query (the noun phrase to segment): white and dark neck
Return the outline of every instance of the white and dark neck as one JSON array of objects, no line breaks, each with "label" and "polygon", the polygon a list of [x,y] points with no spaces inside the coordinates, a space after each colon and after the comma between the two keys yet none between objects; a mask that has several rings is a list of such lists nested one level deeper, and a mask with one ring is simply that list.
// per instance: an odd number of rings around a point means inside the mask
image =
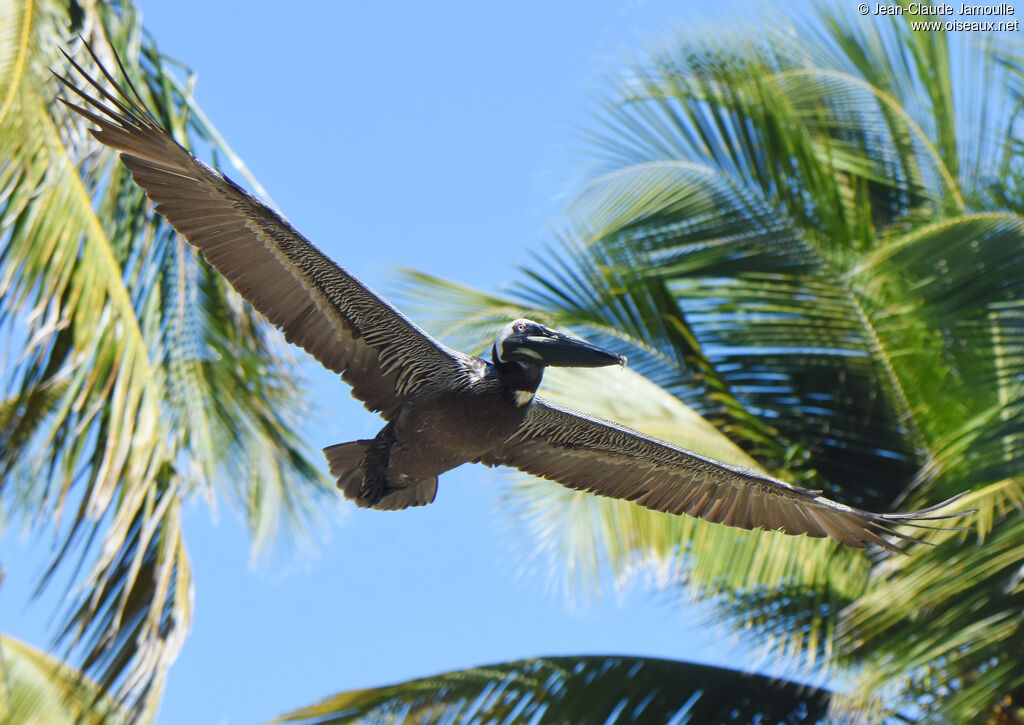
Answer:
[{"label": "white and dark neck", "polygon": [[514,361],[508,362],[502,361],[498,355],[497,347],[492,348],[492,362],[502,381],[512,392],[514,401],[517,407],[525,406],[531,402],[542,379],[544,366],[530,361]]}]

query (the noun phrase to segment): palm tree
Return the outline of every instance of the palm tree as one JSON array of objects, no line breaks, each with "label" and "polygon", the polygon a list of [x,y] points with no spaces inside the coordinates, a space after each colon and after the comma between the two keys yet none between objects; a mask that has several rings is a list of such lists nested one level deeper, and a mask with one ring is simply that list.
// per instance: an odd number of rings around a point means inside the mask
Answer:
[{"label": "palm tree", "polygon": [[62,579],[71,582],[60,616],[58,642],[99,688],[139,717],[153,714],[166,673],[188,631],[192,609],[191,567],[181,530],[181,507],[188,496],[225,497],[244,514],[256,542],[267,541],[283,521],[296,535],[307,531],[325,482],[293,432],[302,394],[296,368],[275,332],[184,244],[154,211],[113,154],[96,144],[73,115],[56,105],[57,85],[48,68],[61,69],[60,46],[74,51],[80,34],[110,63],[116,50],[149,105],[183,139],[191,138],[237,161],[191,100],[188,86],[178,82],[129,3],[4,2],[0,2],[0,301],[0,328],[18,356],[6,356],[0,374],[0,492],[8,516],[55,536],[57,544],[41,587]]},{"label": "palm tree", "polygon": [[[522,270],[525,281],[504,297],[409,272],[407,291],[434,326],[447,326],[458,344],[483,346],[496,321],[517,313],[576,330],[629,354],[633,369],[658,385],[631,384],[629,396],[592,376],[552,379],[559,401],[698,448],[707,431],[682,422],[698,412],[774,474],[865,508],[918,507],[970,488],[970,531],[928,531],[909,557],[850,551],[822,541],[737,531],[522,480],[508,494],[519,521],[577,587],[626,580],[645,563],[658,562],[662,585],[715,601],[722,619],[762,640],[770,654],[844,672],[851,685],[845,697],[833,697],[833,712],[911,713],[960,723],[985,718],[1021,722],[1024,693],[1024,569],[1022,386],[1024,379],[1024,170],[1021,166],[1024,54],[1004,36],[913,32],[906,20],[823,13],[748,39],[686,41],[653,55],[615,87],[589,140],[597,158],[592,179],[568,207],[565,228],[550,251]],[[429,699],[422,696],[424,681],[339,696],[292,716],[312,722],[428,706],[448,715],[464,712],[471,695],[440,683],[488,680],[473,670],[440,676]],[[510,693],[503,706],[565,705],[541,685],[506,685],[536,663],[513,663],[493,669],[489,685]],[[575,715],[590,714],[585,699],[575,698]],[[594,663],[559,663],[565,672]]]}]

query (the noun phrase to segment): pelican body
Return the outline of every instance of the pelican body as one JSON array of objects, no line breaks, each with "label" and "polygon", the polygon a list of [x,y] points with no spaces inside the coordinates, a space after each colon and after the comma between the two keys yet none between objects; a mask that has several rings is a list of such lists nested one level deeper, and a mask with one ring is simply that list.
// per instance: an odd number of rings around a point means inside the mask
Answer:
[{"label": "pelican body", "polygon": [[120,85],[88,49],[111,91],[66,56],[88,85],[85,90],[58,74],[60,81],[86,105],[60,101],[96,125],[91,134],[101,143],[113,148],[163,216],[250,304],[283,332],[286,340],[300,347],[352,386],[352,394],[387,422],[376,438],[325,447],[329,467],[343,493],[361,507],[399,509],[433,502],[439,474],[467,462],[507,466],[580,490],[633,502],[657,511],[689,515],[744,529],[761,528],[834,539],[860,549],[868,543],[899,550],[886,536],[914,540],[893,527],[961,515],[933,513],[955,499],[908,513],[876,514],[847,506],[757,471],[717,461],[622,426],[550,404],[535,396],[546,366],[599,366],[625,363],[623,357],[521,318],[502,328],[487,360],[453,350],[426,333],[318,249],[272,209],[188,152],[152,115],[128,80]]},{"label": "pelican body", "polygon": [[478,461],[493,452],[522,426],[539,386],[545,365],[589,367],[626,363],[622,357],[529,320],[519,318],[503,328],[492,348],[492,362],[468,357],[462,375],[438,385],[429,385],[402,404],[375,438],[334,445],[324,449],[332,472],[346,496],[360,505],[381,509],[398,509],[432,502],[436,495],[438,475],[464,463]]}]

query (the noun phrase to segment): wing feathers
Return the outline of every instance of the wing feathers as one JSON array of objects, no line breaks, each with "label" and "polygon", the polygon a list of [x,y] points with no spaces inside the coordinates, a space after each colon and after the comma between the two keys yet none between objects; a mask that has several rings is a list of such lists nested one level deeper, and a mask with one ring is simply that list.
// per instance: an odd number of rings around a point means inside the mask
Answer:
[{"label": "wing feathers", "polygon": [[596,419],[535,399],[522,426],[509,440],[482,461],[490,465],[510,465],[531,474],[562,483],[568,487],[632,501],[653,510],[689,515],[745,529],[761,528],[819,537],[829,537],[859,549],[869,543],[899,551],[886,535],[910,541],[914,538],[895,530],[892,526],[952,517],[963,514],[933,514],[959,497],[919,511],[894,514],[876,514],[848,507],[820,496],[821,492],[797,487],[752,470],[714,461],[611,422]]},{"label": "wing feathers", "polygon": [[98,141],[121,152],[122,161],[162,214],[250,304],[284,332],[287,340],[303,348],[329,369],[341,374],[368,408],[389,417],[410,393],[444,376],[463,374],[473,359],[445,347],[419,329],[375,293],[329,259],[272,210],[217,171],[198,160],[171,138],[148,111],[129,82],[127,91],[100,65],[101,72],[116,91],[111,92],[68,59],[93,91],[88,92],[58,75],[63,84],[85,102],[86,107],[61,99],[66,105],[98,126],[91,132]]}]

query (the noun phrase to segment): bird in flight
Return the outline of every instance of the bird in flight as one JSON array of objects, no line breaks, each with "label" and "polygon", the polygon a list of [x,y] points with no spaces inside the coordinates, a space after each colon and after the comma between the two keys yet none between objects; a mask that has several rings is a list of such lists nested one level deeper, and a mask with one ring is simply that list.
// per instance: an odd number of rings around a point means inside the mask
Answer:
[{"label": "bird in flight", "polygon": [[628,501],[658,511],[691,516],[742,529],[760,528],[834,539],[858,549],[870,544],[900,551],[890,538],[915,540],[894,528],[962,515],[936,513],[960,496],[923,510],[880,515],[848,506],[754,470],[717,461],[619,425],[544,401],[536,395],[546,366],[589,367],[626,364],[624,357],[524,318],[511,321],[499,331],[487,359],[453,350],[427,334],[385,300],[320,251],[275,211],[182,147],[149,111],[117,60],[125,83],[118,83],[89,48],[110,90],[64,53],[87,86],[56,76],[82,103],[60,100],[97,126],[91,132],[98,141],[114,149],[159,212],[257,310],[284,333],[285,339],[303,349],[349,384],[355,397],[387,422],[375,438],[332,445],[324,449],[330,471],[344,495],[360,506],[391,511],[433,502],[439,475],[464,463],[507,466],[580,490]]}]

